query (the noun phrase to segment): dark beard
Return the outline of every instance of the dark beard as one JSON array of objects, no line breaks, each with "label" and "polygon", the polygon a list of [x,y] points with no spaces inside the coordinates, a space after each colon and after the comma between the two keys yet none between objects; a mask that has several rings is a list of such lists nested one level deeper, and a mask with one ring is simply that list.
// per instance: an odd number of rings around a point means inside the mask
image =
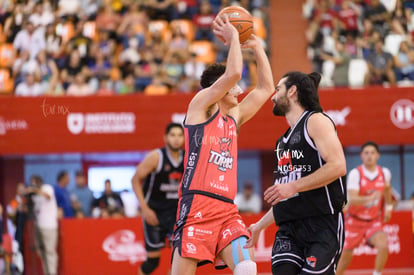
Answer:
[{"label": "dark beard", "polygon": [[273,114],[276,116],[285,116],[288,111],[290,110],[290,106],[289,101],[285,98],[281,98],[283,99],[276,103],[275,102],[273,109]]}]

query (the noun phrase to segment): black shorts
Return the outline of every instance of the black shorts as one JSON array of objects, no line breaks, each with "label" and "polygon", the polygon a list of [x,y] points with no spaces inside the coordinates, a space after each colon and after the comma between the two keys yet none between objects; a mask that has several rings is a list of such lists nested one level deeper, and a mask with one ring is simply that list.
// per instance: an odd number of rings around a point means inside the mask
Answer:
[{"label": "black shorts", "polygon": [[273,274],[277,274],[275,270],[279,264],[290,264],[295,266],[297,272],[294,274],[320,274],[331,275],[335,274],[336,266],[342,251],[344,236],[344,222],[342,212],[334,215],[326,215],[298,220],[281,224],[276,234],[275,240],[272,251],[272,257],[271,261]]},{"label": "black shorts", "polygon": [[172,243],[172,238],[176,217],[176,211],[167,210],[169,211],[156,212],[159,223],[160,224],[156,226],[152,226],[146,223],[143,218],[143,228],[145,241],[146,251],[155,251],[159,250],[165,246],[165,238],[168,238],[169,242]]}]

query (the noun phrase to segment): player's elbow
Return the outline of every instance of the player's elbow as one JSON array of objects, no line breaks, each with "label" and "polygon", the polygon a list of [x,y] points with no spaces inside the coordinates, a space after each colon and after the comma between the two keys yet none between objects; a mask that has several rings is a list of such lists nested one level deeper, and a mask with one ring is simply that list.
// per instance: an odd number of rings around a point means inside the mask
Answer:
[{"label": "player's elbow", "polygon": [[225,77],[229,82],[230,83],[234,82],[236,84],[241,78],[242,72],[240,68],[240,70],[234,69],[235,70],[231,70],[225,73]]},{"label": "player's elbow", "polygon": [[337,177],[341,177],[346,175],[347,170],[346,168],[346,164],[345,160],[343,161],[338,161],[335,165],[335,170],[337,174]]}]

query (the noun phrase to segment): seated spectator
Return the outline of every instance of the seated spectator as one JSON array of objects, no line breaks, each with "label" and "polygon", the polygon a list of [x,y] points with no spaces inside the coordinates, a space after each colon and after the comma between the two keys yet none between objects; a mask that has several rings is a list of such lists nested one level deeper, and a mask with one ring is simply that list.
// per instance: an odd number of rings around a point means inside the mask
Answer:
[{"label": "seated spectator", "polygon": [[172,55],[166,58],[162,71],[165,76],[164,82],[170,89],[174,89],[174,88],[182,78],[184,75],[184,67],[183,58],[180,54],[176,53],[173,53]]},{"label": "seated spectator", "polygon": [[187,38],[179,26],[178,26],[172,30],[172,36],[170,42],[169,41],[168,54],[170,55],[174,54],[178,54],[182,56],[186,54],[188,50],[189,44],[189,42]]},{"label": "seated spectator", "polygon": [[88,70],[84,63],[81,62],[81,58],[79,52],[80,51],[76,50],[72,51],[68,59],[65,63],[65,67],[61,70],[60,77],[62,81],[65,88],[66,88],[72,83],[75,81],[75,76],[80,73],[81,73],[85,76],[89,75],[88,74]]},{"label": "seated spectator", "polygon": [[66,45],[66,51],[67,53],[71,53],[75,50],[79,53],[82,63],[86,64],[90,51],[90,48],[92,44],[92,40],[88,37],[84,35],[83,31],[84,29],[85,21],[79,21],[76,25],[74,36],[70,38]]},{"label": "seated spectator", "polygon": [[151,51],[153,55],[153,59],[156,64],[161,65],[163,62],[166,55],[168,51],[168,45],[164,39],[163,41],[162,35],[160,31],[154,31],[148,41],[146,41],[146,49],[150,50]]},{"label": "seated spectator", "polygon": [[40,80],[40,84],[42,87],[42,93],[45,94],[50,93],[51,90],[56,86],[59,75],[59,72],[57,67],[53,59],[47,57],[46,52],[47,51],[43,50],[38,53],[37,58],[36,58],[38,63],[39,69]]},{"label": "seated spectator", "polygon": [[234,202],[237,206],[239,210],[240,213],[249,214],[254,214],[259,213],[262,209],[262,201],[261,199],[254,191],[252,183],[248,182],[244,184],[242,193],[238,193],[235,198]]},{"label": "seated spectator", "polygon": [[367,6],[364,13],[364,18],[369,19],[373,24],[375,29],[379,31],[380,32],[382,37],[384,37],[387,32],[389,28],[390,15],[387,11],[385,7],[380,1],[381,0],[371,0],[371,4]]},{"label": "seated spectator", "polygon": [[164,85],[163,79],[164,79],[161,73],[157,73],[154,77],[152,83],[145,88],[144,93],[147,95],[164,95],[169,93],[169,88],[165,83]]},{"label": "seated spectator", "polygon": [[115,93],[112,87],[112,83],[108,80],[110,79],[104,77],[99,79],[99,87],[96,93],[96,95],[103,96],[110,96],[115,94]]},{"label": "seated spectator", "polygon": [[215,18],[215,14],[213,13],[211,5],[209,1],[207,0],[202,0],[200,4],[200,11],[194,16],[193,21],[194,25],[196,29],[195,36],[195,40],[207,40],[212,41],[214,38],[214,32],[213,34],[211,25]]},{"label": "seated spectator", "polygon": [[341,8],[338,13],[339,24],[340,28],[341,29],[340,34],[344,36],[348,35],[348,34],[355,38],[357,37],[359,32],[358,29],[358,18],[360,14],[361,13],[359,9],[352,1],[348,0],[344,0],[343,2],[342,0]]},{"label": "seated spectator", "polygon": [[51,9],[53,9],[52,8],[49,2],[41,3],[42,2],[37,2],[34,7],[34,12],[30,15],[28,20],[33,23],[35,27],[41,26],[45,26],[54,22],[54,15]]},{"label": "seated spectator", "polygon": [[102,196],[93,202],[93,208],[97,208],[101,210],[99,211],[106,212],[110,215],[114,213],[124,213],[124,206],[121,198],[119,194],[112,191],[111,185],[111,181],[108,179],[106,180],[105,181],[105,188],[103,193]]},{"label": "seated spectator", "polygon": [[372,52],[367,61],[368,67],[368,72],[365,78],[365,85],[374,84],[378,84],[380,85],[387,81],[391,84],[395,84],[396,81],[395,76],[393,69],[393,59],[392,55],[387,52],[383,51],[383,42],[380,38],[375,44],[375,48],[373,54]]},{"label": "seated spectator", "polygon": [[147,14],[144,9],[142,4],[136,2],[132,2],[129,6],[128,11],[124,15],[121,22],[119,28],[118,26],[117,32],[118,36],[122,37],[126,33],[130,33],[138,38],[139,44],[143,44],[145,37],[145,31],[147,30],[148,26],[149,19]]},{"label": "seated spectator", "polygon": [[133,74],[128,74],[120,84],[117,90],[117,93],[121,95],[132,94],[136,91],[135,84],[135,79]]},{"label": "seated spectator", "polygon": [[100,10],[96,18],[96,24],[101,30],[106,31],[109,33],[111,38],[116,38],[116,31],[121,22],[121,18],[120,15],[115,12],[110,4],[111,3],[105,3],[105,4]]},{"label": "seated spectator", "polygon": [[135,78],[137,91],[143,91],[152,81],[153,75],[155,75],[158,70],[158,66],[154,61],[153,55],[151,51],[149,50],[144,50],[142,53],[141,59],[140,60],[135,67]]},{"label": "seated spectator", "polygon": [[178,18],[177,10],[175,4],[176,0],[148,0],[147,5],[149,16],[152,20],[166,20],[170,22],[171,21]]},{"label": "seated spectator", "polygon": [[81,13],[81,7],[80,0],[69,0],[71,1],[63,0],[59,0],[57,14],[58,16],[66,19],[69,18],[73,18],[78,19]]},{"label": "seated spectator", "polygon": [[35,77],[34,74],[28,74],[25,79],[25,81],[19,83],[16,88],[15,93],[16,96],[39,96],[43,94],[43,90],[41,85],[35,81]]},{"label": "seated spectator", "polygon": [[15,60],[13,67],[13,75],[15,79],[15,84],[17,84],[25,80],[26,76],[30,74],[34,74],[35,78],[39,78],[40,74],[39,65],[36,59],[32,59],[31,60],[29,51],[25,50],[21,52],[19,57]]},{"label": "seated spectator", "polygon": [[340,41],[336,41],[336,53],[332,56],[327,54],[321,53],[321,58],[326,61],[330,61],[334,63],[335,67],[332,78],[334,85],[338,87],[344,87],[348,86],[348,76],[349,66],[351,58],[349,54],[345,50],[345,44]]},{"label": "seated spectator", "polygon": [[408,41],[404,41],[399,44],[401,45],[400,46],[399,51],[395,57],[394,55],[394,61],[396,69],[395,69],[397,81],[400,81],[406,79],[413,81],[414,81],[414,51],[413,49],[409,47]]},{"label": "seated spectator", "polygon": [[13,42],[13,45],[16,50],[25,51],[29,51],[31,58],[35,58],[40,50],[45,49],[46,45],[45,36],[44,38],[44,33],[41,29],[37,29],[32,22],[28,21],[25,25],[25,28],[18,32]]},{"label": "seated spectator", "polygon": [[85,81],[85,78],[82,72],[81,72],[76,75],[73,83],[71,83],[67,89],[66,95],[73,96],[84,96],[93,95],[94,91],[90,85]]},{"label": "seated spectator", "polygon": [[21,30],[23,28],[24,20],[23,22],[24,16],[23,7],[24,7],[23,3],[22,3],[17,2],[12,4],[12,8],[11,13],[7,18],[4,23],[3,33],[7,36],[7,38],[6,42],[9,43],[13,43],[17,35]]},{"label": "seated spectator", "polygon": [[51,57],[56,60],[58,59],[62,59],[62,57],[64,50],[64,46],[61,37],[57,35],[55,29],[55,25],[53,24],[48,24],[46,27],[45,38],[46,44],[46,48],[47,55]]}]

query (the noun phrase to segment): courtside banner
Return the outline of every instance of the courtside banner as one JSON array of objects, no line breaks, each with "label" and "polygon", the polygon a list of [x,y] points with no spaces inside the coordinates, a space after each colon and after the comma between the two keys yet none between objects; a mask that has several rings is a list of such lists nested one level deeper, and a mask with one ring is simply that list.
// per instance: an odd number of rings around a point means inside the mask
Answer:
[{"label": "courtside banner", "polygon": [[[38,97],[34,98],[0,97],[0,154],[48,153],[71,152],[96,152],[142,150],[153,148],[163,144],[162,138],[166,124],[172,121],[182,122],[192,95],[149,96],[137,95],[101,97],[97,96],[81,97]],[[324,109],[336,123],[338,133],[344,145],[358,145],[368,140],[374,140],[380,144],[414,144],[414,92],[412,88],[385,88],[379,87],[360,90],[338,89],[320,91],[320,99]],[[273,105],[269,99],[256,116],[240,129],[239,148],[268,150],[273,148],[275,140],[288,128],[284,118],[277,118],[272,115]]]},{"label": "courtside banner", "polygon": [[[115,274],[132,275],[137,274],[138,268],[146,258],[144,238],[141,219],[137,218],[123,219],[65,219],[60,222],[59,261],[59,274],[66,275],[111,275]],[[411,228],[411,211],[399,211],[393,213],[392,218],[385,228],[388,235],[390,253],[386,268],[414,268],[412,244],[413,240]],[[270,262],[272,247],[277,227],[271,224],[261,235],[254,249],[255,257],[259,273],[271,273],[271,267]],[[372,269],[375,258],[375,252],[369,247],[359,247],[356,252],[349,269]],[[166,247],[162,252],[160,265],[154,274],[167,274],[170,265],[171,249]],[[219,271],[214,269],[213,265],[209,264],[197,269],[197,274],[203,275],[212,274],[231,274],[229,269]],[[258,221],[263,215],[241,215],[246,226]],[[32,270],[32,261],[28,261],[26,270]]]}]

